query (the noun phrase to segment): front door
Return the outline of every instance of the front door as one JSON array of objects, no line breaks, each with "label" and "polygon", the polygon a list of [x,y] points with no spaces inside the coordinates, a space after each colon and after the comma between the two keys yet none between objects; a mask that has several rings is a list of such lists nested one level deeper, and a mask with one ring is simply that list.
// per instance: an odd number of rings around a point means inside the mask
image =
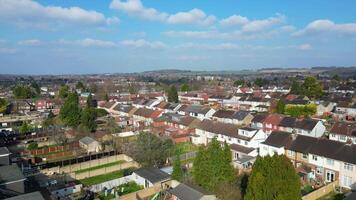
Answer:
[{"label": "front door", "polygon": [[335,179],[335,173],[332,171],[327,171],[326,181],[329,182],[333,182]]}]

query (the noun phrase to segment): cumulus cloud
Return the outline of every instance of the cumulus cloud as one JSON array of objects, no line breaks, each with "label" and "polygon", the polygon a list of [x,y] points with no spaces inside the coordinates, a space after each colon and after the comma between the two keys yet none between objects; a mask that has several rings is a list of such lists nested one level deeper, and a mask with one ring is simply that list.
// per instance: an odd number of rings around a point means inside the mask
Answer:
[{"label": "cumulus cloud", "polygon": [[135,48],[153,48],[151,49],[165,48],[166,46],[165,44],[159,41],[147,41],[143,39],[140,39],[136,40],[125,40],[121,41],[121,44],[128,47]]},{"label": "cumulus cloud", "polygon": [[245,24],[249,22],[249,19],[246,17],[238,15],[233,15],[231,16],[221,20],[220,21],[219,23],[223,26],[230,26],[237,25],[241,25]]},{"label": "cumulus cloud", "polygon": [[238,45],[233,43],[229,43],[211,44],[202,44],[188,43],[185,43],[175,46],[175,48],[182,49],[191,49],[193,48],[205,50],[231,50],[238,49],[241,47]]},{"label": "cumulus cloud", "polygon": [[170,14],[165,12],[161,12],[153,8],[147,8],[142,4],[141,0],[129,0],[125,1],[119,0],[113,0],[110,5],[110,8],[116,10],[121,11],[131,16],[135,16],[144,20],[159,21],[171,24],[185,24],[204,25],[202,26],[213,24],[216,20],[215,16],[205,14],[202,10],[195,8],[189,11],[185,12],[179,12],[174,14]]},{"label": "cumulus cloud", "polygon": [[88,25],[105,25],[109,24],[118,23],[119,19],[116,17],[105,17],[104,14],[98,12],[93,10],[86,10],[79,7],[68,7],[68,8],[57,6],[45,6],[35,1],[31,0],[0,0],[0,15],[1,21],[15,24],[21,26],[43,27],[47,27],[54,24],[65,24]]},{"label": "cumulus cloud", "polygon": [[277,16],[268,18],[266,19],[258,20],[254,20],[250,21],[244,25],[243,24],[242,31],[247,32],[255,32],[264,30],[273,26],[281,24],[285,22],[285,16],[281,15],[278,14]]},{"label": "cumulus cloud", "polygon": [[0,53],[3,54],[12,54],[17,52],[17,49],[13,48],[0,47]]},{"label": "cumulus cloud", "polygon": [[293,45],[288,47],[296,49],[301,50],[308,50],[312,49],[312,46],[311,45],[306,43],[307,44]]},{"label": "cumulus cloud", "polygon": [[298,36],[312,34],[331,33],[343,34],[348,35],[352,35],[356,34],[356,23],[337,24],[330,20],[324,19],[319,19],[321,20],[316,20],[310,23],[303,29],[293,33],[294,36]]},{"label": "cumulus cloud", "polygon": [[41,45],[41,41],[37,39],[30,39],[28,40],[23,40],[18,42],[19,45],[26,46],[37,46]]},{"label": "cumulus cloud", "polygon": [[59,44],[64,45],[70,45],[84,47],[92,47],[109,48],[116,47],[117,45],[116,43],[111,41],[100,40],[89,38],[85,38],[87,39],[77,40],[63,40],[63,39],[58,41]]}]

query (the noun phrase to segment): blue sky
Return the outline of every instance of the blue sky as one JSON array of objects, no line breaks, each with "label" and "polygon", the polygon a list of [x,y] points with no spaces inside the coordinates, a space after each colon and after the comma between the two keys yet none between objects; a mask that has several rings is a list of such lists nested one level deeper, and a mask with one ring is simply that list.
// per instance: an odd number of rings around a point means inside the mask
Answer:
[{"label": "blue sky", "polygon": [[130,72],[160,69],[225,70],[255,69],[265,67],[300,67],[323,66],[356,66],[356,0],[335,1],[329,0],[301,0],[297,1],[283,0],[226,0],[222,1],[210,0],[199,1],[183,0],[175,1],[157,0],[0,0],[0,65],[1,73],[23,74],[52,74]]}]

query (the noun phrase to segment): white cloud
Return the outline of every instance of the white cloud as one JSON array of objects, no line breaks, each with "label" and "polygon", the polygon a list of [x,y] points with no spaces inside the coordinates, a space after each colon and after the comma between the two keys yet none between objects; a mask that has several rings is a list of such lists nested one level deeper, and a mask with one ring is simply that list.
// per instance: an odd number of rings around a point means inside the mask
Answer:
[{"label": "white cloud", "polygon": [[197,56],[185,55],[181,55],[183,56],[174,57],[175,60],[186,61],[196,61],[205,60],[209,57],[203,56]]},{"label": "white cloud", "polygon": [[170,15],[167,19],[167,22],[171,24],[191,24],[202,25],[204,26],[209,25],[215,22],[216,21],[216,17],[211,15],[209,16],[206,15],[202,10],[198,9],[195,8],[187,12],[179,12],[175,14]]},{"label": "white cloud", "polygon": [[238,45],[233,43],[229,43],[211,44],[200,44],[188,43],[184,43],[176,46],[174,47],[177,48],[182,49],[180,48],[187,49],[191,49],[193,48],[207,50],[231,50],[238,49],[241,47]]},{"label": "white cloud", "polygon": [[68,7],[68,8],[57,6],[45,6],[35,1],[29,0],[0,0],[0,15],[1,21],[27,27],[27,26],[38,27],[48,27],[49,25],[58,24],[97,25],[103,25],[117,23],[120,21],[117,17],[107,18],[103,14],[93,10],[86,10],[79,7]]},{"label": "white cloud", "polygon": [[306,43],[307,44],[294,45],[290,46],[290,48],[294,48],[300,50],[309,50],[313,47],[311,45]]},{"label": "white cloud", "polygon": [[17,49],[13,48],[0,47],[0,53],[3,54],[12,54],[17,52]]},{"label": "white cloud", "polygon": [[109,48],[116,47],[117,45],[116,43],[111,41],[100,40],[89,38],[85,38],[87,39],[77,40],[59,40],[58,43],[64,45],[71,45],[83,47],[92,47]]},{"label": "white cloud", "polygon": [[189,11],[185,12],[179,12],[174,14],[164,13],[166,12],[161,12],[153,8],[147,8],[142,4],[141,0],[129,0],[125,1],[119,0],[113,0],[110,5],[110,8],[116,10],[121,11],[131,16],[134,16],[144,20],[159,21],[171,24],[185,24],[204,25],[202,26],[213,24],[216,20],[215,16],[205,14],[202,10],[195,8]]},{"label": "white cloud", "polygon": [[244,25],[243,24],[242,31],[247,32],[256,32],[264,30],[273,26],[281,24],[285,22],[285,16],[277,14],[277,16],[268,18],[266,19],[258,20],[254,20],[250,21]]},{"label": "white cloud", "polygon": [[151,48],[156,49],[161,48],[165,48],[166,46],[165,44],[159,41],[147,41],[143,39],[138,39],[140,40],[125,40],[121,41],[121,44],[128,47],[135,48]]},{"label": "white cloud", "polygon": [[233,15],[229,17],[224,19],[220,20],[220,24],[223,26],[230,26],[237,25],[241,25],[245,24],[249,22],[249,19],[246,17],[238,15]]},{"label": "white cloud", "polygon": [[23,40],[18,42],[19,45],[26,46],[37,46],[41,45],[41,41],[37,39],[30,39],[28,40]]},{"label": "white cloud", "polygon": [[356,34],[356,23],[337,24],[330,20],[324,19],[319,19],[321,20],[316,20],[310,23],[303,29],[293,33],[294,36],[299,36],[309,34],[328,33],[332,33],[350,35]]}]

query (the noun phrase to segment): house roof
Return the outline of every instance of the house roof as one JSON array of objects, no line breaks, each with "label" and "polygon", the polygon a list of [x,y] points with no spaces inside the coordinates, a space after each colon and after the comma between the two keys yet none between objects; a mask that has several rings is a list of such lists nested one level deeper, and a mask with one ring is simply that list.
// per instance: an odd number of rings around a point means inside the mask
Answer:
[{"label": "house roof", "polygon": [[170,177],[170,175],[157,168],[153,167],[149,167],[145,168],[141,168],[135,171],[136,174],[143,178],[148,180],[149,181],[154,184],[155,183],[160,182],[166,180],[168,180]]},{"label": "house roof", "polygon": [[80,139],[79,142],[84,143],[82,144],[88,145],[94,142],[95,142],[97,141],[92,138],[88,136],[85,137]]},{"label": "house roof", "polygon": [[190,106],[186,107],[184,111],[190,113],[195,113],[204,114],[204,115],[211,110],[211,108],[199,105],[188,105]]},{"label": "house roof", "polygon": [[16,165],[7,165],[5,166],[0,166],[0,185],[5,183],[10,182],[24,180],[25,178],[19,167]]},{"label": "house roof", "polygon": [[222,118],[232,118],[233,114],[234,116],[235,111],[229,110],[219,110],[215,112],[213,116],[213,117]]},{"label": "house roof", "polygon": [[279,126],[284,127],[295,127],[295,126],[297,119],[293,117],[285,117],[280,121]]},{"label": "house roof", "polygon": [[41,193],[37,191],[35,192],[19,195],[14,197],[8,198],[5,199],[8,200],[45,200]]},{"label": "house roof", "polygon": [[158,110],[154,110],[145,108],[138,108],[134,113],[134,115],[142,116],[143,117],[148,118],[152,117],[153,118],[158,117],[158,115],[162,112]]},{"label": "house roof", "polygon": [[254,148],[249,148],[241,145],[235,144],[231,144],[230,146],[232,150],[239,152],[241,152],[247,154],[248,154],[255,150]]},{"label": "house roof", "polygon": [[252,120],[252,122],[259,123],[263,123],[267,117],[269,115],[263,114],[257,114]]},{"label": "house roof", "polygon": [[334,124],[330,131],[330,133],[336,134],[349,136],[356,137],[356,124],[352,123],[346,123],[338,122]]},{"label": "house roof", "polygon": [[312,147],[317,141],[318,140],[317,138],[300,135],[298,135],[293,142],[289,148],[291,150],[302,153],[308,153]]},{"label": "house roof", "polygon": [[197,128],[203,130],[213,133],[218,134],[224,135],[226,136],[240,139],[249,141],[252,139],[249,137],[243,136],[238,134],[238,129],[239,127],[233,124],[224,123],[210,120],[205,119],[205,120],[202,121]]},{"label": "house roof", "polygon": [[244,120],[246,116],[250,114],[249,112],[245,111],[237,111],[239,112],[235,112],[233,115],[233,118],[242,121],[240,120]]},{"label": "house roof", "polygon": [[271,114],[269,115],[268,115],[266,119],[265,118],[264,123],[268,124],[277,125],[281,122],[279,121],[282,121],[283,117],[282,115],[276,114]]},{"label": "house roof", "polygon": [[279,147],[277,148],[284,147],[288,147],[290,146],[292,141],[292,137],[290,133],[287,132],[275,131],[271,133],[267,139],[263,142],[262,143],[270,146]]},{"label": "house roof", "polygon": [[311,130],[309,131],[313,130],[316,125],[319,121],[318,120],[310,119],[303,119],[301,120],[296,122],[295,127],[296,128],[306,130]]},{"label": "house roof", "polygon": [[197,186],[189,185],[181,183],[170,191],[175,196],[182,200],[199,200],[205,195],[210,195],[212,194],[208,192],[202,188]]}]

